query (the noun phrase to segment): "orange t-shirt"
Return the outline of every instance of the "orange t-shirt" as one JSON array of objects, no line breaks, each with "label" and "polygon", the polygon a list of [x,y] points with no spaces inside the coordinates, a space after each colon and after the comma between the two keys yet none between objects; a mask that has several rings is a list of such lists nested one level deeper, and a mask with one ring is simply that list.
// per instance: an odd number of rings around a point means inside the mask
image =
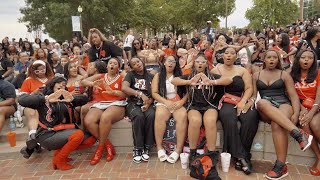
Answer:
[{"label": "orange t-shirt", "polygon": [[23,83],[20,89],[20,92],[32,93],[33,92],[40,87],[45,85],[49,80],[48,81],[44,83],[38,80],[39,79],[33,79],[35,78],[28,77]]},{"label": "orange t-shirt", "polygon": [[[104,90],[105,92],[105,88],[103,84],[102,83],[99,87],[103,90],[97,89],[99,88],[94,88],[93,91],[93,102],[108,101],[114,101],[125,100],[125,98],[124,97],[120,97],[112,94],[102,93]],[[107,73],[105,74],[101,74],[101,78],[103,78],[105,83],[110,86],[111,89],[113,90],[117,90],[121,91],[122,87],[122,80],[123,80],[122,76],[119,75],[117,78],[111,81],[107,80]]]},{"label": "orange t-shirt", "polygon": [[164,52],[166,56],[175,55],[177,54],[176,50],[172,50],[172,49],[167,48],[162,51]]},{"label": "orange t-shirt", "polygon": [[317,88],[320,87],[320,69],[318,72],[317,78],[313,81],[315,82],[310,83],[302,82],[296,82],[295,84],[295,88],[300,100],[303,100],[307,98],[308,97],[314,99],[316,98]]},{"label": "orange t-shirt", "polygon": [[[67,87],[68,92],[73,92],[75,89],[74,85]],[[80,86],[80,93],[83,94],[84,92],[84,87],[82,86]]]}]

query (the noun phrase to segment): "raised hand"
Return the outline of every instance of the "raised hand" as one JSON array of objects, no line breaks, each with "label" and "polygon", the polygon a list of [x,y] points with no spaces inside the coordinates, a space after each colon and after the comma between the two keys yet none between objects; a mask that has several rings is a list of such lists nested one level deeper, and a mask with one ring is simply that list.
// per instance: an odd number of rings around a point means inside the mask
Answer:
[{"label": "raised hand", "polygon": [[69,92],[65,90],[62,90],[62,95],[64,99],[61,100],[61,102],[68,102],[68,103],[73,101],[73,99],[74,99],[72,94]]},{"label": "raised hand", "polygon": [[98,88],[96,89],[102,90],[102,88],[98,86],[102,85],[100,84],[104,82],[104,79],[99,79],[97,80],[92,82],[91,87]]}]

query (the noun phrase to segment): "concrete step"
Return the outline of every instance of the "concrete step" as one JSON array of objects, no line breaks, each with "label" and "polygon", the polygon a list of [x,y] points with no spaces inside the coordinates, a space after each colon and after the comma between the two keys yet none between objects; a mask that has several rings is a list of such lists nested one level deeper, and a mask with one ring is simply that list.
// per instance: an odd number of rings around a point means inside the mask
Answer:
[{"label": "concrete step", "polygon": [[[19,141],[25,141],[27,139],[28,133],[28,129],[26,126],[22,128],[16,128],[16,130],[14,131],[16,134],[16,140]],[[10,130],[8,126],[8,121],[6,121],[6,123],[0,134],[0,142],[7,142],[7,137],[6,135],[9,131],[10,133]]]}]

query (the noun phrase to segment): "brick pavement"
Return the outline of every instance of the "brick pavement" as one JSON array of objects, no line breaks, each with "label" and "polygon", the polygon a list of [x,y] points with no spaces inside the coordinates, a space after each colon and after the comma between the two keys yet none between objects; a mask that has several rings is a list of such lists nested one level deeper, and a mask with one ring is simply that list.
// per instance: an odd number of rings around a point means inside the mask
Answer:
[{"label": "brick pavement", "polygon": [[[132,162],[132,157],[131,153],[121,153],[117,154],[114,160],[110,162],[106,162],[104,158],[95,166],[91,166],[89,163],[93,153],[84,152],[74,153],[71,157],[75,160],[71,162],[77,168],[67,171],[53,170],[51,164],[52,152],[45,151],[40,154],[33,155],[30,159],[26,160],[19,153],[1,154],[0,157],[0,179],[11,179],[36,180],[77,179],[98,179],[121,180],[139,180],[146,179],[153,180],[168,179],[191,180],[188,170],[182,170],[179,160],[175,165],[157,161],[156,154],[152,154],[149,162],[143,162],[140,164],[136,164]],[[271,162],[263,161],[253,161],[255,173],[247,176],[231,167],[228,173],[222,173],[219,163],[218,166],[219,176],[224,180],[237,180],[264,179],[263,174],[272,167]],[[294,165],[289,165],[289,169],[290,175],[284,180],[305,180],[320,179],[310,175],[306,166]]]}]

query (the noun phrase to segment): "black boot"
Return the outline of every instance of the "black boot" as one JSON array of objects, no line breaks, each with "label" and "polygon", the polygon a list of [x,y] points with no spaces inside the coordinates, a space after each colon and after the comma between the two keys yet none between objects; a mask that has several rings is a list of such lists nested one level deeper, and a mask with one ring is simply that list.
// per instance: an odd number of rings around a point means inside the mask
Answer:
[{"label": "black boot", "polygon": [[190,149],[189,160],[189,168],[190,168],[193,161],[196,157],[197,155],[196,149]]}]

